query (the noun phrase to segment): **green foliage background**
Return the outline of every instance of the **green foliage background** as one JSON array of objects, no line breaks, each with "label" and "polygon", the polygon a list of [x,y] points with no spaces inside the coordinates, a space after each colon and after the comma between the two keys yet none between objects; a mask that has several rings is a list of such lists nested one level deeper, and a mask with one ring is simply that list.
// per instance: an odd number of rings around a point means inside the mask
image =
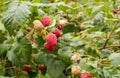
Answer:
[{"label": "green foliage background", "polygon": [[[9,0],[0,0],[0,78],[15,78],[13,77],[22,78],[75,78],[79,78],[79,74],[78,76],[71,74],[71,73],[70,69],[72,65],[78,65],[81,69],[90,73],[91,73],[92,77],[93,78],[120,78],[120,54],[119,50],[120,46],[120,16],[119,14],[115,14],[114,15],[113,10],[119,8],[120,2],[119,0],[15,0],[17,1]],[[67,19],[68,21],[68,25],[67,23],[62,31],[62,37],[59,38],[57,46],[54,52],[52,53],[48,51],[45,50],[43,46],[44,45],[46,33],[48,33],[52,31],[52,30],[56,28],[57,22],[61,19]],[[32,22],[36,19],[40,19],[43,15],[48,15],[51,19],[51,23],[49,27],[44,29],[41,31],[34,31]],[[75,52],[80,54],[80,59],[81,57],[80,63],[77,63],[70,60],[71,57]],[[29,64],[33,67],[31,71],[27,73],[27,72],[23,71],[23,65],[25,64]],[[37,65],[41,63],[44,64],[46,68],[46,70],[42,72],[37,69]],[[25,30],[29,27],[31,27],[31,32],[29,33]],[[35,43],[34,44],[30,44],[30,40],[34,41]],[[15,68],[13,69],[7,69],[8,67],[12,67],[15,66]],[[40,34],[41,32],[42,36]]]}]

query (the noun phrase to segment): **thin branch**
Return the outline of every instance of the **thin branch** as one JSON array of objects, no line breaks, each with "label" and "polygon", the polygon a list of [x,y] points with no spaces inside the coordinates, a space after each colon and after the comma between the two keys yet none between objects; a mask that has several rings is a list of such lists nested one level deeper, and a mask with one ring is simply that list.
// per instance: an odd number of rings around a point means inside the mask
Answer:
[{"label": "thin branch", "polygon": [[6,70],[13,69],[14,71],[14,75],[15,73],[16,78],[19,78],[17,77],[18,73],[18,68],[17,70],[16,66],[11,66],[13,67],[6,67]]},{"label": "thin branch", "polygon": [[107,44],[111,37],[113,33],[115,28],[119,22],[120,21],[116,21],[114,24],[112,29],[110,33],[105,41],[105,42],[102,48],[98,49],[100,50],[105,49],[107,45]]},{"label": "thin branch", "polygon": [[88,5],[99,4],[106,4],[103,2],[90,2],[92,3],[87,3],[79,6],[79,8],[82,7],[84,7]]},{"label": "thin branch", "polygon": [[104,48],[109,48],[120,47],[120,43],[119,45],[114,45],[106,46],[103,48],[104,47],[100,48],[99,49],[99,50],[106,49]]},{"label": "thin branch", "polygon": [[17,66],[13,66],[11,67],[6,67],[6,70],[11,69],[15,69],[16,67]]},{"label": "thin branch", "polygon": [[120,45],[111,45],[109,46],[104,47],[106,48],[116,47],[120,47]]}]

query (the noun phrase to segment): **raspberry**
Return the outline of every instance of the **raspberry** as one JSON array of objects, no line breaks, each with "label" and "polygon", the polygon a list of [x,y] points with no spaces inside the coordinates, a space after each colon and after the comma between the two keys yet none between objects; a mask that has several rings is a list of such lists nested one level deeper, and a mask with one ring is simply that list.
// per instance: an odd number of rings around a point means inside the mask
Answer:
[{"label": "raspberry", "polygon": [[71,73],[75,75],[80,74],[81,71],[79,66],[72,66],[71,71]]},{"label": "raspberry", "polygon": [[91,75],[88,73],[81,73],[80,78],[91,78]]},{"label": "raspberry", "polygon": [[28,72],[31,70],[31,66],[30,65],[26,65],[26,63],[23,67],[24,70]]},{"label": "raspberry", "polygon": [[27,31],[28,32],[32,31],[31,30],[28,26]]},{"label": "raspberry", "polygon": [[44,48],[50,51],[54,51],[55,49],[55,47],[57,43],[57,38],[55,34],[51,33],[49,33],[46,37],[46,43],[44,44]]},{"label": "raspberry", "polygon": [[68,21],[64,19],[63,20],[59,20],[58,23],[59,26],[64,26]]},{"label": "raspberry", "polygon": [[56,28],[54,32],[53,30],[53,35],[54,33],[57,37],[58,39],[61,35],[61,31],[60,30]]},{"label": "raspberry", "polygon": [[77,61],[75,62],[80,61],[80,54],[78,53],[74,53],[72,57],[71,58],[72,61]]},{"label": "raspberry", "polygon": [[41,19],[42,24],[45,26],[45,27],[50,25],[50,17],[48,16],[43,16]]},{"label": "raspberry", "polygon": [[57,25],[57,29],[61,30],[63,27],[61,25]]},{"label": "raspberry", "polygon": [[38,69],[42,71],[43,69],[44,71],[44,65],[43,64],[39,64],[38,67]]},{"label": "raspberry", "polygon": [[57,27],[60,31],[63,27],[67,22],[67,20],[59,20],[58,25],[57,23]]},{"label": "raspberry", "polygon": [[35,30],[39,30],[44,26],[42,24],[39,20],[35,20],[33,21],[34,27]]},{"label": "raspberry", "polygon": [[65,25],[67,22],[67,20],[62,19],[64,20],[59,20],[59,22],[58,23],[62,25]]},{"label": "raspberry", "polygon": [[45,43],[44,46],[44,48],[50,51],[54,51],[55,49],[55,47],[53,46],[51,46],[47,43]]},{"label": "raspberry", "polygon": [[51,46],[56,46],[57,42],[57,38],[55,34],[51,33],[49,33],[46,37],[46,42]]}]

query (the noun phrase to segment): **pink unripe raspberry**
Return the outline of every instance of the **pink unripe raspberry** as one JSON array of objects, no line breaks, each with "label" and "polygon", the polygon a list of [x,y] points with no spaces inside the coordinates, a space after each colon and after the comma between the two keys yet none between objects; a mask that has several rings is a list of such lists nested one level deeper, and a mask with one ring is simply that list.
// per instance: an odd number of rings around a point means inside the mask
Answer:
[{"label": "pink unripe raspberry", "polygon": [[42,24],[45,26],[45,27],[50,25],[50,17],[48,16],[43,16],[41,19]]}]

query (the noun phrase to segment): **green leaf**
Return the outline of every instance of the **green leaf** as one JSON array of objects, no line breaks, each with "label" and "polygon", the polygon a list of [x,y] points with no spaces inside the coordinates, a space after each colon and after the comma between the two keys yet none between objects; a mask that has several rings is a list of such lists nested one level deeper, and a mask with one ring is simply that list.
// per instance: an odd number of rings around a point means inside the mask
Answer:
[{"label": "green leaf", "polygon": [[62,76],[63,71],[65,68],[65,64],[61,61],[55,59],[52,55],[44,54],[40,57],[40,59],[42,62],[47,68],[49,75],[53,78],[58,78],[61,74]]},{"label": "green leaf", "polygon": [[103,71],[105,78],[109,78],[110,77],[110,73],[107,71],[109,70],[103,69]]},{"label": "green leaf", "polygon": [[42,15],[46,13],[41,9],[38,9],[38,15]]},{"label": "green leaf", "polygon": [[51,60],[47,63],[50,65],[47,66],[48,72],[52,78],[58,78],[62,73],[65,67],[64,63],[63,63],[60,61],[59,61],[52,59],[54,60]]},{"label": "green leaf", "polygon": [[12,51],[8,51],[7,54],[8,60],[12,62],[12,64],[18,66],[20,61],[17,55],[11,50]]},{"label": "green leaf", "polygon": [[45,65],[46,67],[48,63],[48,62],[50,59],[48,58],[54,58],[52,57],[54,56],[45,54],[41,55],[40,53],[38,60],[39,58],[39,61]]},{"label": "green leaf", "polygon": [[113,66],[117,66],[120,65],[120,59],[119,61],[120,57],[120,53],[112,53],[109,57],[110,61],[111,59],[111,63]]},{"label": "green leaf", "polygon": [[69,65],[71,62],[70,57],[71,59],[72,53],[71,51],[62,51],[60,52],[59,53],[58,58],[64,62]]},{"label": "green leaf", "polygon": [[39,0],[32,0],[33,3],[39,3],[41,1]]},{"label": "green leaf", "polygon": [[62,29],[63,33],[67,33],[74,32],[76,30],[76,26],[73,24],[69,24],[65,26],[64,25],[63,31]]},{"label": "green leaf", "polygon": [[41,3],[48,3],[48,0],[40,0]]},{"label": "green leaf", "polygon": [[14,48],[13,48],[15,53],[19,56],[22,56],[20,57],[24,59],[24,61],[28,62],[31,58],[32,51],[32,47],[28,40],[26,38],[22,38],[18,40],[18,43],[16,43]]},{"label": "green leaf", "polygon": [[95,15],[94,20],[96,22],[103,22],[104,20],[103,21],[104,18],[102,14],[100,13],[99,13]]},{"label": "green leaf", "polygon": [[14,78],[16,77],[12,77],[0,76],[0,78]]},{"label": "green leaf", "polygon": [[61,4],[57,6],[59,10],[65,11],[69,9],[73,9],[72,10],[74,9],[70,6],[63,3],[64,4]]},{"label": "green leaf", "polygon": [[6,75],[7,74],[10,76],[14,76],[14,70],[13,69],[9,69],[6,71]]},{"label": "green leaf", "polygon": [[92,7],[87,7],[89,8],[85,8],[85,13],[90,15],[92,11]]},{"label": "green leaf", "polygon": [[104,6],[102,5],[98,5],[100,6],[96,6],[92,9],[92,13],[96,13],[96,12],[100,11],[100,9]]},{"label": "green leaf", "polygon": [[42,37],[43,36],[38,36],[37,40],[39,47],[42,47],[44,45],[45,41]]},{"label": "green leaf", "polygon": [[19,73],[18,78],[28,78],[28,73],[26,71],[22,71],[18,73],[18,75]]},{"label": "green leaf", "polygon": [[27,2],[27,4],[31,6],[44,7],[51,7],[55,6],[56,8],[57,5],[61,5],[65,3],[64,2],[54,3],[48,3],[50,4],[46,3],[41,3],[43,2],[39,3],[33,3]]},{"label": "green leaf", "polygon": [[5,69],[4,65],[0,65],[0,76],[5,75]]},{"label": "green leaf", "polygon": [[21,24],[26,20],[30,13],[29,8],[27,5],[27,4],[24,3],[20,4],[16,3],[18,2],[15,2],[11,3],[8,9],[5,13],[3,17],[3,22],[7,30],[8,30],[11,36],[13,34],[13,30],[17,28],[19,24]]},{"label": "green leaf", "polygon": [[120,32],[120,28],[118,28],[114,31],[117,33],[119,33]]},{"label": "green leaf", "polygon": [[5,30],[4,26],[0,21],[0,30]]},{"label": "green leaf", "polygon": [[80,61],[80,65],[81,69],[88,71],[89,71],[93,69],[93,67],[87,64],[84,59]]},{"label": "green leaf", "polygon": [[96,49],[92,47],[87,47],[87,51],[86,51],[88,55],[90,55],[94,57],[98,57],[98,53]]},{"label": "green leaf", "polygon": [[2,44],[0,47],[0,56],[6,52],[10,49],[10,45],[8,44]]},{"label": "green leaf", "polygon": [[6,32],[2,32],[0,29],[0,43],[3,43],[6,39],[5,34],[6,36]]},{"label": "green leaf", "polygon": [[24,35],[21,29],[20,29],[15,37],[15,38],[19,39],[20,37],[24,36]]},{"label": "green leaf", "polygon": [[105,49],[101,50],[101,52],[100,57],[103,58],[108,57],[109,56],[111,51],[107,49]]},{"label": "green leaf", "polygon": [[57,78],[65,78],[67,77],[63,74],[62,74]]}]

